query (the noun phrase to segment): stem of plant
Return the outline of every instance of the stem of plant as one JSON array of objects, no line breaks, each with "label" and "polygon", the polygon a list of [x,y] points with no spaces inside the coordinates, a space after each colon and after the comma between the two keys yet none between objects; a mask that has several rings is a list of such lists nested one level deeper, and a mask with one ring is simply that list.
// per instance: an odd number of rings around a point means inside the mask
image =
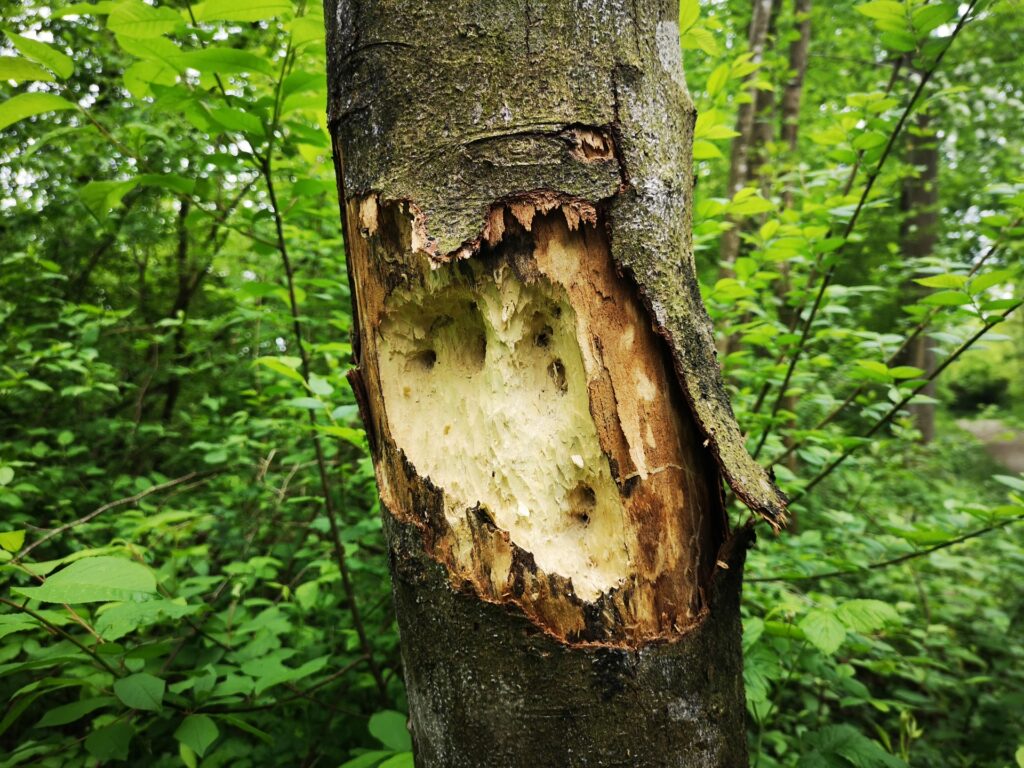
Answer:
[{"label": "stem of plant", "polygon": [[[993,327],[997,325],[1023,304],[1023,299],[1005,310],[996,322],[987,323],[949,355],[941,364],[881,417],[873,425],[862,437],[867,438],[873,436],[877,431],[890,422],[901,409],[929,383],[936,378],[978,340]],[[790,497],[791,504],[807,494],[864,444],[859,443],[848,448],[808,482],[809,483]]]},{"label": "stem of plant", "polygon": [[[888,358],[885,364],[890,368],[913,341],[926,331],[935,317],[940,312],[940,307],[933,307],[921,321],[914,327],[909,335],[902,341],[900,345]],[[830,423],[851,404],[864,391],[865,387],[862,383],[854,389],[844,400],[824,417],[813,427],[813,431],[820,430]],[[973,266],[966,277],[973,277],[998,249],[1002,242],[1001,238],[994,242],[991,246]],[[785,451],[771,460],[768,466],[773,466],[784,460],[798,449],[806,442],[806,438],[794,442]],[[1013,229],[1020,225],[1021,221],[1019,217],[1006,228]]]},{"label": "stem of plant", "polygon": [[[763,430],[753,454],[757,459],[772,429],[772,425],[787,391],[796,367],[808,342],[813,324],[835,272],[838,261],[866,203],[877,179],[918,100],[972,12],[977,0],[972,0],[952,32],[948,43],[939,53],[932,65],[923,75],[887,142],[878,162],[868,177],[857,205],[842,234],[843,243],[834,253],[831,265],[823,277],[810,310],[804,322],[800,338],[790,357],[790,361],[774,402],[768,422]],[[758,411],[765,398],[760,395],[754,412]],[[767,388],[762,392],[767,395]]]}]

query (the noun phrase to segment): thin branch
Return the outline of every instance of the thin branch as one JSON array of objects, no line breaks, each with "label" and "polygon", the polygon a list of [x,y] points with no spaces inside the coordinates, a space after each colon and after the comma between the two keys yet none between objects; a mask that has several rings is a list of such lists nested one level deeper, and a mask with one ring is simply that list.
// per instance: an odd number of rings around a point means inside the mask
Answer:
[{"label": "thin branch", "polygon": [[[772,429],[772,425],[780,407],[802,353],[808,342],[813,324],[822,305],[826,291],[830,285],[843,251],[873,188],[904,127],[918,100],[948,51],[971,15],[977,0],[972,0],[952,32],[948,43],[939,53],[929,69],[925,71],[888,140],[878,161],[867,179],[856,207],[842,234],[843,241],[835,253],[832,264],[825,273],[803,326],[800,338],[790,357],[790,361],[772,408],[769,420],[762,432],[753,454],[755,458],[759,455]],[[764,401],[770,385],[766,382],[755,406],[755,413]],[[853,175],[846,189],[851,189]],[[797,312],[794,317],[799,318],[802,312]]]},{"label": "thin branch", "polygon": [[357,658],[326,678],[304,690],[298,691],[292,696],[265,704],[253,705],[241,707],[201,707],[196,711],[214,714],[235,714],[269,710],[281,705],[287,704],[302,698],[307,698],[315,691],[325,686],[349,672],[361,663],[370,659],[365,655]]},{"label": "thin branch", "polygon": [[869,570],[879,570],[932,554],[937,551],[948,548],[1013,524],[1024,521],[1024,515],[1020,515],[936,544],[922,550],[918,550],[885,560],[873,563],[858,569],[841,570],[798,576],[772,577],[757,577],[744,580],[750,583],[797,582],[812,581],[829,578],[840,578],[853,575],[862,575]]},{"label": "thin branch", "polygon": [[[903,407],[987,332],[1004,320],[1014,311],[1024,304],[1022,299],[1004,311],[996,322],[987,323],[949,355],[940,365],[898,402],[893,405],[862,437],[867,438],[871,437],[879,430],[890,422]],[[807,494],[848,458],[863,446],[863,443],[857,443],[844,450],[839,456],[816,475],[801,489],[795,492],[789,499],[792,504]]]},{"label": "thin branch", "polygon": [[[380,670],[373,656],[372,648],[359,609],[334,504],[325,454],[314,411],[308,410],[308,415],[319,478],[324,500],[324,510],[328,520],[335,559],[339,568],[342,584],[354,628],[376,684],[381,702],[387,702],[387,687]],[[271,160],[272,143],[268,143],[268,152],[261,158],[260,167],[266,186],[276,234],[276,247],[280,254],[285,273],[293,331],[301,363],[301,371],[304,382],[308,387],[311,375],[310,355],[305,344],[300,311],[295,288],[295,278],[284,232],[284,223],[275,188]],[[280,87],[290,68],[292,46],[290,38],[282,65],[275,102],[280,94]],[[280,115],[279,106],[275,103],[274,120],[269,127],[268,136],[273,137]]]},{"label": "thin branch", "polygon": [[[908,347],[923,333],[927,330],[935,316],[942,310],[937,306],[932,308],[888,358],[885,363],[887,367],[891,367]],[[830,423],[851,404],[865,389],[865,384],[860,384],[837,406],[817,423],[811,431],[821,430]],[[968,274],[968,278],[973,277],[978,271],[998,249],[1002,242],[1001,238],[995,241],[991,246],[974,265]],[[789,456],[797,450],[806,442],[806,438],[796,441],[778,456],[771,460],[768,466],[774,466]],[[1018,218],[1008,226],[1010,230],[1020,225],[1022,219]]]},{"label": "thin branch", "polygon": [[116,677],[120,676],[116,670],[94,651],[86,646],[72,635],[48,620],[37,612],[4,597],[0,596],[0,602],[30,616],[55,633],[59,635],[73,644],[108,672]]},{"label": "thin branch", "polygon": [[17,563],[38,547],[55,537],[73,528],[91,521],[100,515],[112,509],[136,503],[149,495],[166,490],[198,478],[205,479],[220,472],[220,470],[208,470],[203,472],[192,472],[188,474],[150,487],[134,495],[113,501],[103,505],[84,516],[52,530],[31,544],[27,546],[13,558],[12,563]]},{"label": "thin branch", "polygon": [[[842,194],[843,198],[848,195],[859,173],[863,156],[867,150],[858,150],[854,161],[843,187]],[[891,92],[897,80],[905,58],[901,56],[895,59],[889,79],[884,92],[887,96]],[[765,381],[760,390],[754,404],[749,411],[754,414],[759,413],[771,388],[771,381]],[[801,306],[797,311],[793,312],[792,318],[788,324],[788,333],[794,333],[806,306]],[[812,283],[821,260],[820,256],[811,272],[808,284]],[[776,366],[785,361],[785,354],[781,352],[775,361]],[[834,233],[831,227],[825,237],[831,237]]]}]

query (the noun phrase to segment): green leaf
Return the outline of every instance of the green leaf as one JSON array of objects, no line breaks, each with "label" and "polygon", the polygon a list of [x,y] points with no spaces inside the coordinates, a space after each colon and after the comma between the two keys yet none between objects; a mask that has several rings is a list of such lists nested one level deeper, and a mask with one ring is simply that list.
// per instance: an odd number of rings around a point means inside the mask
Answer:
[{"label": "green leaf", "polygon": [[99,219],[105,218],[112,210],[120,206],[124,196],[138,185],[137,178],[123,181],[90,181],[78,192],[85,206]]},{"label": "green leaf", "polygon": [[296,370],[302,362],[298,358],[286,357],[259,357],[254,360],[254,364],[262,365],[287,378],[300,382],[304,382],[302,375]]},{"label": "green leaf", "polygon": [[115,603],[105,607],[96,620],[93,626],[104,640],[115,641],[143,626],[148,626],[165,619],[177,619],[195,612],[200,606],[191,607],[171,600],[161,599],[142,602],[131,602]]},{"label": "green leaf", "polygon": [[21,120],[37,115],[50,112],[77,109],[76,105],[56,95],[47,93],[22,93],[0,103],[0,131]]},{"label": "green leaf", "polygon": [[221,718],[229,724],[245,732],[255,736],[267,745],[273,745],[274,741],[272,737],[267,733],[239,717],[231,715],[226,715]]},{"label": "green leaf", "polygon": [[841,622],[851,629],[858,632],[871,632],[881,628],[887,624],[898,622],[898,615],[894,607],[889,604],[879,600],[867,599],[855,599],[843,603],[836,610],[835,615]]},{"label": "green leaf", "polygon": [[840,647],[846,635],[846,629],[832,612],[816,609],[811,611],[799,622],[799,626],[808,640],[824,654],[831,655]]},{"label": "green leaf", "polygon": [[397,751],[407,751],[412,749],[411,737],[407,728],[407,716],[399,712],[391,710],[386,710],[374,714],[369,720],[369,733],[387,747]]},{"label": "green leaf", "polygon": [[69,724],[96,710],[116,703],[116,699],[109,696],[105,696],[79,700],[71,703],[56,707],[48,711],[36,725],[36,727],[49,727]]},{"label": "green leaf", "polygon": [[210,21],[225,21],[248,22],[265,20],[290,13],[292,9],[292,3],[288,0],[208,0],[193,7],[193,13],[197,21],[201,22]]},{"label": "green leaf", "polygon": [[934,293],[927,296],[920,301],[921,304],[935,306],[960,306],[971,303],[971,297],[961,291],[951,290],[947,290]]},{"label": "green leaf", "polygon": [[736,132],[731,130],[725,122],[725,117],[718,109],[708,109],[700,113],[697,118],[694,129],[694,139],[707,138],[728,138],[731,136],[719,135],[716,134],[727,132],[734,136]]},{"label": "green leaf", "polygon": [[382,763],[381,762],[380,768],[414,768],[414,760],[412,752],[410,751],[396,755]]},{"label": "green leaf", "polygon": [[173,173],[167,173],[165,174],[144,174],[139,176],[135,181],[142,186],[163,188],[180,194],[189,195],[193,193],[196,183],[192,180]]},{"label": "green leaf", "polygon": [[679,28],[681,33],[684,33],[690,29],[699,17],[700,11],[699,4],[699,0],[681,0],[679,8]]},{"label": "green leaf", "polygon": [[12,481],[15,475],[13,468],[6,466],[2,466],[0,469],[0,486],[6,486]]},{"label": "green leaf", "polygon": [[0,549],[13,553],[17,552],[23,546],[26,533],[25,529],[20,530],[0,532]]},{"label": "green leaf", "polygon": [[7,81],[13,81],[17,83],[29,81],[51,81],[55,79],[53,74],[39,65],[21,57],[9,56],[0,56],[0,80]]},{"label": "green leaf", "polygon": [[161,711],[166,684],[164,680],[145,672],[139,672],[115,681],[113,685],[114,692],[123,704],[133,709],[147,711]]},{"label": "green leaf", "polygon": [[183,23],[180,15],[170,8],[150,6],[138,0],[122,0],[110,11],[107,21],[107,26],[109,30],[119,36],[144,39],[157,38],[178,28]]},{"label": "green leaf", "polygon": [[695,24],[682,36],[680,41],[681,47],[685,50],[699,49],[711,56],[717,56],[720,51],[716,38],[709,30]]},{"label": "green leaf", "polygon": [[1015,755],[1015,759],[1019,768],[1024,768],[1024,744],[1017,749]]},{"label": "green leaf", "polygon": [[265,135],[265,130],[262,122],[257,116],[240,109],[230,108],[219,108],[210,110],[210,115],[215,122],[226,130],[241,133],[259,140]]},{"label": "green leaf", "polygon": [[905,18],[905,8],[902,3],[891,0],[873,0],[873,1],[854,6],[856,11],[871,18],[883,20],[887,19],[892,20],[901,20]]},{"label": "green leaf", "polygon": [[914,282],[925,287],[936,288],[953,289],[962,287],[967,281],[967,277],[962,275],[950,274],[943,274],[924,277],[915,279]]},{"label": "green leaf", "polygon": [[884,145],[888,139],[886,135],[878,131],[868,131],[859,135],[852,140],[852,145],[855,149],[862,150],[869,150]]},{"label": "green leaf", "polygon": [[324,20],[313,15],[306,15],[294,19],[286,24],[286,28],[291,34],[291,42],[294,49],[315,42],[323,43],[325,38]]},{"label": "green leaf", "polygon": [[25,37],[6,31],[7,36],[21,54],[32,61],[42,65],[53,71],[57,76],[63,79],[69,77],[74,71],[74,62],[69,56],[45,43]]},{"label": "green leaf", "polygon": [[730,72],[730,64],[724,63],[714,69],[709,77],[707,87],[708,95],[713,97],[722,90],[729,78]]},{"label": "green leaf", "polygon": [[774,206],[771,202],[761,197],[755,195],[739,200],[735,200],[729,204],[728,209],[731,214],[740,216],[745,215],[754,215],[773,210]]},{"label": "green leaf", "polygon": [[1004,475],[996,475],[992,478],[998,482],[1017,491],[1024,492],[1024,478]]},{"label": "green leaf", "polygon": [[274,686],[284,683],[302,679],[316,673],[326,665],[329,657],[324,656],[309,661],[297,668],[287,667],[278,658],[265,658],[248,661],[242,665],[242,671],[246,674],[256,678],[254,689],[257,695]]},{"label": "green leaf", "polygon": [[888,369],[888,374],[894,378],[899,379],[906,379],[917,378],[926,372],[922,369],[911,366],[897,366]]},{"label": "green leaf", "polygon": [[942,3],[921,6],[912,13],[912,23],[916,33],[920,36],[925,36],[938,27],[954,18],[957,14],[957,6],[950,4]]},{"label": "green leaf", "polygon": [[137,98],[141,98],[152,94],[152,85],[172,86],[177,82],[178,76],[177,69],[157,60],[141,60],[135,62],[124,70],[123,77],[125,88]]},{"label": "green leaf", "polygon": [[256,72],[267,75],[271,75],[275,73],[269,61],[248,51],[222,47],[211,47],[188,52],[178,55],[178,63],[180,67],[188,67],[204,73],[226,75]]},{"label": "green leaf", "polygon": [[8,635],[23,631],[36,629],[40,627],[40,624],[26,615],[20,614],[0,614],[0,639]]},{"label": "green leaf", "polygon": [[1003,270],[996,270],[977,276],[971,281],[970,290],[973,294],[977,294],[999,284],[1010,281],[1014,276],[1013,270],[1001,269]]},{"label": "green leaf", "polygon": [[881,42],[888,48],[892,50],[904,53],[914,51],[917,46],[915,38],[909,32],[892,30],[884,32],[880,37]]},{"label": "green leaf", "polygon": [[72,604],[118,600],[123,601],[138,600],[142,595],[156,593],[156,580],[150,569],[143,565],[120,557],[98,556],[76,561],[50,576],[40,587],[12,587],[12,590],[28,598],[44,602],[67,603]]},{"label": "green leaf", "polygon": [[215,742],[219,735],[219,731],[213,719],[208,716],[201,715],[190,715],[185,718],[174,733],[174,737],[194,751],[200,757],[204,756],[208,748]]},{"label": "green leaf", "polygon": [[90,754],[102,762],[127,759],[130,743],[135,731],[131,725],[125,722],[116,722],[93,731],[85,740],[85,747]]},{"label": "green leaf", "polygon": [[905,763],[886,751],[877,743],[871,740],[849,725],[834,725],[825,727],[817,733],[809,734],[804,737],[807,747],[797,764],[799,768],[846,766],[857,768],[907,768]]},{"label": "green leaf", "polygon": [[324,434],[339,438],[357,447],[365,449],[366,443],[365,433],[362,429],[357,429],[340,425],[317,425],[317,430]]},{"label": "green leaf", "polygon": [[325,403],[315,398],[309,397],[301,397],[299,398],[294,398],[284,402],[283,405],[296,408],[311,410],[320,410],[326,407]]},{"label": "green leaf", "polygon": [[717,146],[710,142],[702,139],[697,139],[693,145],[693,156],[695,160],[702,160],[719,158],[723,157],[721,150]]}]

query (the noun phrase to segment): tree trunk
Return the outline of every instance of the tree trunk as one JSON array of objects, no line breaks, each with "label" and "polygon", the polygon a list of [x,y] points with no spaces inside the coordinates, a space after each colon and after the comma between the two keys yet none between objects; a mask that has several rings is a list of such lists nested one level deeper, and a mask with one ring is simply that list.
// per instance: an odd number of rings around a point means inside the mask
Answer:
[{"label": "tree trunk", "polygon": [[[794,0],[793,13],[798,35],[790,44],[788,55],[788,68],[790,76],[783,90],[781,101],[781,137],[787,153],[786,165],[799,162],[797,154],[800,108],[810,45],[812,0]],[[795,312],[786,299],[791,287],[789,262],[783,262],[781,269],[783,277],[778,284],[780,292],[780,321],[789,326],[795,325]],[[783,184],[783,205],[786,210],[794,207],[793,189],[795,185],[791,179]],[[789,412],[795,412],[798,404],[795,395],[785,395],[782,404],[782,409]],[[795,474],[798,470],[798,455],[794,450],[786,458],[787,468]],[[795,510],[791,516],[789,528],[794,533],[797,529],[798,522]],[[786,448],[791,448],[794,443],[793,437],[788,433],[784,441]],[[792,429],[797,425],[791,420],[786,427]],[[796,170],[789,167],[788,172],[792,173]]]},{"label": "tree trunk", "polygon": [[[731,146],[727,195],[731,198],[751,179],[750,166],[751,145],[755,138],[755,120],[760,91],[752,84],[747,95],[748,99],[739,105],[735,130],[738,135],[734,137]],[[773,0],[752,0],[752,16],[749,31],[748,50],[752,55],[750,61],[762,62],[772,14]],[[720,246],[720,276],[731,276],[740,247],[740,229],[734,220],[731,227],[723,233]],[[758,77],[756,72],[748,76],[747,80],[753,82]]]},{"label": "tree trunk", "polygon": [[752,509],[778,527],[786,501],[746,452],[720,380],[709,323],[700,299],[690,246],[691,150],[694,110],[684,85],[675,4],[650,0],[513,0],[503,3],[336,0],[327,4],[330,112],[356,318],[354,386],[371,443],[389,546],[417,766],[738,766],[746,763],[738,591],[749,530],[730,533],[722,506],[720,474]]},{"label": "tree trunk", "polygon": [[[907,162],[917,170],[904,179],[900,206],[906,213],[901,229],[901,251],[906,260],[918,261],[932,255],[938,238],[939,215],[938,208],[938,142],[927,113],[922,112],[916,117],[914,129],[909,132],[908,139]],[[931,339],[925,334],[919,334],[902,354],[899,364],[913,366],[929,373],[934,367],[934,354]],[[913,416],[924,443],[930,443],[935,438],[935,409],[932,403],[911,404],[908,409]],[[903,288],[908,303],[918,300],[929,291],[909,280]],[[935,396],[935,385],[932,381],[921,392],[926,395]]]},{"label": "tree trunk", "polygon": [[[797,148],[800,108],[802,97],[803,85],[807,67],[811,30],[811,12],[812,0],[794,0],[794,17],[799,36],[791,42],[789,49],[788,66],[790,77],[784,88],[781,103],[781,137],[789,155],[788,161],[795,161]],[[793,208],[793,183],[785,184],[783,195],[784,208]]]}]

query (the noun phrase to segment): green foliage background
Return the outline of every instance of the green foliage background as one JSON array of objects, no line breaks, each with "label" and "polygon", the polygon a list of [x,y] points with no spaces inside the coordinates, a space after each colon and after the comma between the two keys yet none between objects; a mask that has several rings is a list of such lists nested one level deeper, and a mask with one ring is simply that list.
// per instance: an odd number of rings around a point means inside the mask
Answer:
[{"label": "green foliage background", "polygon": [[[0,64],[0,624],[0,766],[129,764],[156,766],[411,766],[399,655],[372,471],[349,384],[349,294],[327,130],[322,10],[301,0],[208,0],[202,3],[107,0],[72,5],[7,1]],[[679,18],[688,77],[697,105],[695,248],[738,416],[755,450],[794,499],[795,529],[776,538],[765,532],[750,559],[745,600],[746,679],[753,760],[756,766],[1024,766],[1024,537],[1024,479],[999,466],[952,420],[977,407],[963,395],[1005,379],[1004,396],[988,408],[1011,429],[1022,426],[1024,330],[1016,310],[1021,292],[1024,10],[1017,2],[836,2],[815,6],[797,152],[768,140],[757,180],[730,198],[724,192],[735,113],[752,86],[778,92],[790,78],[786,53],[801,19],[783,2],[761,64],[745,50],[750,1],[685,2]],[[911,261],[900,250],[900,184],[918,171],[903,158],[911,111],[928,116],[940,154],[940,243],[928,257]],[[923,445],[907,404],[934,402],[920,392],[930,372],[898,364],[892,354],[915,329],[927,333],[942,371],[936,440]],[[721,233],[741,226],[742,252],[729,274],[717,262]]]}]

